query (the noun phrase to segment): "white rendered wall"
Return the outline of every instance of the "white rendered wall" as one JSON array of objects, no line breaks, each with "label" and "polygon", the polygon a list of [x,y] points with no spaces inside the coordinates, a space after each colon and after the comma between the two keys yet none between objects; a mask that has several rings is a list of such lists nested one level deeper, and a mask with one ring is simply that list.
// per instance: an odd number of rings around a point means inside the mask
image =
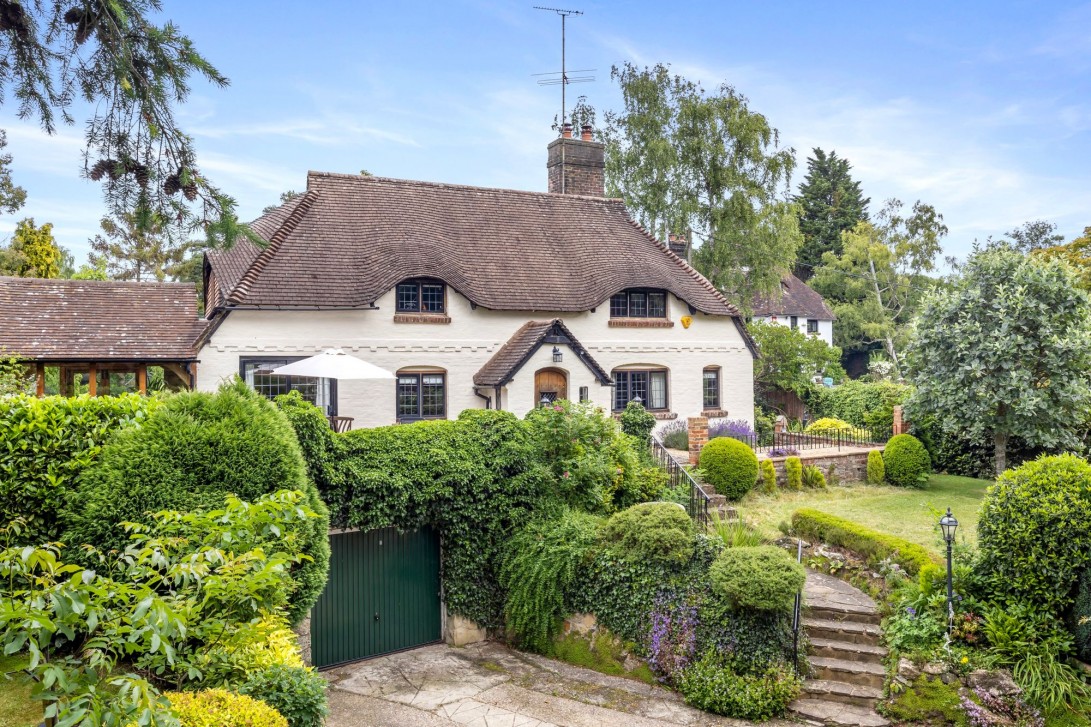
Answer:
[{"label": "white rendered wall", "polygon": [[[817,336],[823,340],[829,345],[833,345],[833,320],[818,319],[818,331]],[[772,323],[788,327],[790,327],[791,317],[786,315],[778,315],[774,317],[768,316],[754,316],[752,320],[768,323]],[[806,334],[807,332],[807,318],[800,315],[797,319],[797,329]]]},{"label": "white rendered wall", "polygon": [[[486,402],[474,393],[472,377],[526,321],[560,318],[608,373],[615,367],[637,365],[668,369],[669,410],[682,418],[702,413],[702,370],[709,365],[721,367],[721,407],[730,417],[753,422],[753,359],[731,318],[696,313],[688,330],[681,325],[681,317],[689,314],[687,305],[668,293],[668,317],[676,324],[670,328],[611,328],[607,301],[593,312],[575,313],[493,311],[471,307],[469,301],[448,287],[448,324],[394,323],[394,290],[377,300],[378,310],[325,311],[232,311],[199,354],[198,389],[214,390],[222,380],[240,373],[240,358],[267,356],[303,357],[335,346],[390,371],[419,366],[441,367],[447,374],[447,413],[452,419],[465,408],[484,408]],[[580,386],[588,386],[591,400],[610,409],[613,389],[602,386],[567,347],[563,347],[563,363],[552,364],[552,345],[546,344],[527,363],[503,391],[503,409],[522,415],[534,405],[534,371],[544,367],[557,367],[569,372],[568,397],[576,401]],[[339,381],[338,386],[338,415],[355,417],[355,428],[386,425],[395,422],[395,382],[387,381]],[[481,392],[494,397],[492,389]]]}]

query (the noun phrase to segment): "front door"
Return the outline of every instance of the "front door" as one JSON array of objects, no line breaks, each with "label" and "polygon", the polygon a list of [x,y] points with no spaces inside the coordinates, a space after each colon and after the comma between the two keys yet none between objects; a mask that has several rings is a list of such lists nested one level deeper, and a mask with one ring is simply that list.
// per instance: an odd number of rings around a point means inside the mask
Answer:
[{"label": "front door", "polygon": [[550,402],[562,399],[567,399],[567,376],[565,372],[552,368],[539,370],[535,375],[535,406],[539,406],[543,398]]}]

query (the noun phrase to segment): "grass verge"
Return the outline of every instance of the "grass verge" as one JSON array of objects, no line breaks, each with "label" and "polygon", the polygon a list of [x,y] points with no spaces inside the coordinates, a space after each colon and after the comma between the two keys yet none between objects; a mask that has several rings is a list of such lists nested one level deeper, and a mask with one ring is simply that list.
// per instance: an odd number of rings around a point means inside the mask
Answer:
[{"label": "grass verge", "polygon": [[25,666],[25,659],[17,656],[0,656],[0,725],[7,727],[33,727],[40,723],[43,717],[41,703],[30,700],[30,687],[18,681],[6,679],[3,674],[17,670]]}]

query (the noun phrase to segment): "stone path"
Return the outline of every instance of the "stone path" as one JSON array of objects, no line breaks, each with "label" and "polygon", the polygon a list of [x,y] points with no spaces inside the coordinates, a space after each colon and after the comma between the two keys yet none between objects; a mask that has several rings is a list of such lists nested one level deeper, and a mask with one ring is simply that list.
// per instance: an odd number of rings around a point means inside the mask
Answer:
[{"label": "stone path", "polygon": [[[754,723],[719,717],[688,707],[677,694],[658,686],[607,675],[533,655],[514,651],[492,641],[461,648],[433,645],[321,672],[331,681],[329,727],[351,727],[395,725],[409,727],[449,727],[456,724],[474,727],[598,727],[602,725],[623,725],[627,727],[659,727],[673,725],[688,727],[747,727]],[[789,727],[789,722],[777,721],[765,723],[768,727]]]},{"label": "stone path", "polygon": [[789,707],[804,720],[816,724],[861,727],[884,727],[890,723],[873,709],[881,698],[885,672],[882,661],[887,652],[880,644],[881,633],[879,609],[871,598],[846,582],[815,571],[808,571],[804,594],[805,609],[803,625],[809,637],[812,677],[804,680],[804,695]]}]

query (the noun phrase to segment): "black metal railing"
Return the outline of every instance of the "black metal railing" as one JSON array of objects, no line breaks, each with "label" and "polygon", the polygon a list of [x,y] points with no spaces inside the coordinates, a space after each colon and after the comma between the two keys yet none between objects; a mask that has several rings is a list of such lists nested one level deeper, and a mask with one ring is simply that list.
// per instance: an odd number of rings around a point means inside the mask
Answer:
[{"label": "black metal railing", "polygon": [[[803,596],[803,589],[801,588],[797,593],[794,600],[792,619],[793,648],[791,664],[797,665],[799,661],[799,636],[801,625],[802,604]],[[801,563],[803,546],[801,539],[797,539],[797,563]]]},{"label": "black metal railing", "polygon": [[686,485],[689,490],[689,501],[685,508],[695,522],[702,530],[710,524],[710,497],[701,486],[664,446],[660,440],[653,436],[651,440],[651,449],[653,458],[657,463],[668,475],[671,489],[678,489]]},{"label": "black metal railing", "polygon": [[819,449],[835,449],[840,450],[845,448],[868,447],[884,444],[890,437],[890,432],[879,432],[863,429],[852,429],[819,433],[789,432],[777,432],[762,434],[730,434],[716,435],[714,431],[710,431],[710,439],[720,436],[728,436],[743,442],[756,451],[766,452],[773,456],[790,456],[803,451]]}]

